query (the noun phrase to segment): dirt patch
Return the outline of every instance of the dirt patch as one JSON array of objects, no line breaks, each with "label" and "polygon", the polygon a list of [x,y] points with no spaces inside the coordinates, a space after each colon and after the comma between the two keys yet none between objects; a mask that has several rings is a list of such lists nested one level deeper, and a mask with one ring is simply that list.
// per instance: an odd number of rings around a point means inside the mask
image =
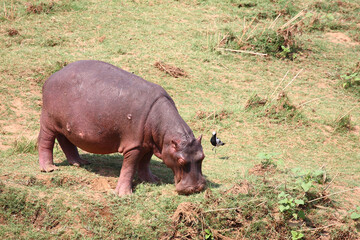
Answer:
[{"label": "dirt patch", "polygon": [[258,164],[253,167],[254,168],[249,169],[249,174],[260,176],[264,176],[265,174],[274,173],[275,173],[276,169],[273,165],[269,165],[269,166],[265,168],[262,164]]},{"label": "dirt patch", "polygon": [[[40,182],[44,185],[48,186],[52,185],[51,180],[52,176],[50,175],[38,174],[40,175],[36,175],[35,177],[37,182],[38,181]],[[30,179],[26,181],[31,181]]]},{"label": "dirt patch", "polygon": [[[207,226],[203,216],[204,212],[199,206],[193,203],[189,202],[184,202],[179,204],[171,219],[172,219],[173,223],[173,233],[169,235],[164,236],[160,239],[196,239],[200,236],[204,236],[204,228],[208,229],[212,233],[213,239],[218,239],[231,240],[232,238],[227,237],[221,234],[219,230],[213,229]],[[179,225],[185,225],[188,230],[179,232]]]},{"label": "dirt patch", "polygon": [[202,213],[202,211],[198,206],[193,203],[189,202],[184,202],[180,204],[179,204],[177,208],[172,217],[173,222],[177,223],[177,224],[181,222],[185,223],[185,224],[190,226],[198,223],[199,221],[199,217]]},{"label": "dirt patch", "polygon": [[248,181],[245,180],[239,184],[236,184],[232,187],[224,192],[224,193],[228,195],[229,194],[235,195],[242,194],[249,194],[250,191],[252,187]]},{"label": "dirt patch", "polygon": [[350,132],[358,136],[360,132],[360,126],[356,125],[355,127],[354,125]]},{"label": "dirt patch", "polygon": [[0,151],[5,151],[11,148],[11,147],[7,145],[3,145],[0,141]]},{"label": "dirt patch", "polygon": [[325,35],[328,39],[330,42],[338,44],[350,45],[351,46],[359,45],[360,43],[358,42],[353,41],[352,39],[343,33],[339,32],[328,32],[330,33],[326,33]]},{"label": "dirt patch", "polygon": [[96,191],[100,191],[105,192],[110,191],[112,189],[107,179],[105,178],[95,178],[97,179],[93,179],[91,183],[91,188]]},{"label": "dirt patch", "polygon": [[[89,209],[87,209],[88,213],[87,215],[91,218],[96,218],[98,213],[102,218],[109,220],[113,217],[113,213],[112,215],[111,210],[108,206],[104,206],[103,208]],[[107,203],[102,201],[103,204],[105,204]]]},{"label": "dirt patch", "polygon": [[166,64],[162,62],[157,62],[153,65],[161,71],[165,72],[175,78],[182,77],[187,77],[188,75],[185,71],[177,67]]}]

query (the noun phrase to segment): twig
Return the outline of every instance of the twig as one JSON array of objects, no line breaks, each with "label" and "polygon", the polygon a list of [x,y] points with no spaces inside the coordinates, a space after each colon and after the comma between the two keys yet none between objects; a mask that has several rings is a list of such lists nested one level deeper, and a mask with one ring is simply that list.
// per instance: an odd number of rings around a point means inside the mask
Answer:
[{"label": "twig", "polygon": [[268,201],[266,200],[262,202],[259,204],[255,206],[258,207],[262,205]]},{"label": "twig", "polygon": [[223,67],[228,70],[229,68],[225,66],[225,65],[220,62],[218,63]]},{"label": "twig", "polygon": [[254,31],[254,29],[255,31],[259,23],[258,22],[255,26],[250,32],[248,36],[245,41],[245,42],[249,40],[252,35],[252,34]]},{"label": "twig", "polygon": [[338,172],[331,181],[323,190],[324,191],[326,191],[331,184],[332,184],[335,179],[339,174]]},{"label": "twig", "polygon": [[302,68],[296,75],[283,89],[284,90],[292,83],[303,70]]},{"label": "twig", "polygon": [[294,21],[298,18],[305,13],[305,10],[301,10],[298,14],[291,19],[281,27],[279,28],[282,29],[283,29],[288,26]]},{"label": "twig", "polygon": [[244,20],[244,28],[243,33],[240,39],[239,38],[239,43],[241,43],[244,36],[246,32],[250,27],[256,18],[256,15],[252,20],[248,26],[245,25],[245,17]]},{"label": "twig", "polygon": [[298,106],[298,108],[299,108],[311,102],[319,100],[328,96],[330,95],[327,95],[325,96],[313,99],[310,100],[303,103]]},{"label": "twig", "polygon": [[243,207],[238,207],[236,208],[231,208],[217,209],[204,211],[204,213],[213,212],[224,211],[228,211],[240,209]]},{"label": "twig", "polygon": [[276,22],[281,15],[281,13],[279,13],[279,14],[271,24],[269,25],[268,29],[270,29],[274,27]]},{"label": "twig", "polygon": [[360,187],[355,187],[357,188],[349,189],[337,192],[324,196],[308,201],[307,203],[310,203],[321,199],[326,198],[330,196],[339,194],[345,192],[351,191],[360,190]]},{"label": "twig", "polygon": [[282,83],[286,77],[290,70],[288,70],[278,85],[275,89],[273,93],[271,94],[269,98],[271,98],[275,93]]},{"label": "twig", "polygon": [[344,117],[350,113],[353,109],[357,107],[360,103],[359,103],[353,107],[343,115],[343,116],[336,120],[337,122],[344,118]]},{"label": "twig", "polygon": [[313,205],[317,208],[327,210],[330,208],[319,205]]},{"label": "twig", "polygon": [[222,50],[232,52],[241,53],[245,53],[255,55],[263,56],[267,56],[267,54],[255,52],[243,50],[225,49],[227,48],[217,48],[218,50]]},{"label": "twig", "polygon": [[301,232],[310,231],[314,231],[323,229],[331,227],[331,226],[340,225],[339,223],[334,223],[336,224],[331,224],[323,227],[315,228],[311,228],[302,230],[298,230]]}]

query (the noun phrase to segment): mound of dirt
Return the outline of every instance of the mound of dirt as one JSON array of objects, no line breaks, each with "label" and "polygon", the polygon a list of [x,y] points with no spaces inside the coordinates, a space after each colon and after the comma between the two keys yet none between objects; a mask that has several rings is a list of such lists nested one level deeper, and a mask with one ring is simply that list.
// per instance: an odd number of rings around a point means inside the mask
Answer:
[{"label": "mound of dirt", "polygon": [[[173,233],[165,236],[161,239],[199,239],[200,235],[204,237],[204,228],[209,229],[212,234],[212,239],[219,240],[223,239],[224,240],[232,240],[232,238],[227,237],[221,234],[218,230],[210,228],[206,223],[203,216],[204,212],[199,206],[193,203],[189,202],[184,202],[179,204],[177,208],[172,217],[173,225]],[[186,231],[178,231],[179,227],[178,226],[183,224],[187,227]]]},{"label": "mound of dirt", "polygon": [[330,42],[339,44],[343,44],[353,46],[359,45],[360,43],[358,42],[353,41],[352,39],[343,33],[339,32],[328,32],[330,33],[326,33],[325,35]]},{"label": "mound of dirt", "polygon": [[188,226],[192,226],[199,223],[199,217],[201,216],[202,212],[202,211],[198,206],[193,203],[189,202],[184,202],[180,204],[179,204],[177,208],[172,217],[173,222],[176,224],[183,223]]},{"label": "mound of dirt", "polygon": [[106,178],[95,178],[97,179],[93,179],[91,183],[91,187],[93,190],[100,191],[105,191],[103,192],[110,191],[112,189],[109,183]]},{"label": "mound of dirt", "polygon": [[189,75],[183,70],[177,67],[176,67],[166,64],[162,62],[157,62],[153,65],[161,71],[165,72],[175,78],[182,77],[180,76],[186,77]]},{"label": "mound of dirt", "polygon": [[244,194],[249,194],[250,191],[252,187],[248,181],[244,180],[244,181],[238,184],[236,184],[232,187],[224,192],[224,193],[228,195],[229,194],[233,195]]}]

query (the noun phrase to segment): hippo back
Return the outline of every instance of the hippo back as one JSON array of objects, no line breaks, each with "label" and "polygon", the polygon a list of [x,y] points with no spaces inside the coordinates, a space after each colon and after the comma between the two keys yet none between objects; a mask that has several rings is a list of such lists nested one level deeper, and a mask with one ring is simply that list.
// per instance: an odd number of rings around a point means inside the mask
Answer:
[{"label": "hippo back", "polygon": [[161,86],[147,81],[133,74],[101,61],[84,60],[75,62],[68,65],[61,70],[53,74],[45,83],[43,89],[43,110],[48,118],[48,121],[52,121],[56,131],[64,135],[73,143],[84,150],[96,153],[100,153],[123,152],[141,145],[143,138],[143,130],[146,119],[152,107],[157,100],[164,97],[174,104],[171,98]]}]

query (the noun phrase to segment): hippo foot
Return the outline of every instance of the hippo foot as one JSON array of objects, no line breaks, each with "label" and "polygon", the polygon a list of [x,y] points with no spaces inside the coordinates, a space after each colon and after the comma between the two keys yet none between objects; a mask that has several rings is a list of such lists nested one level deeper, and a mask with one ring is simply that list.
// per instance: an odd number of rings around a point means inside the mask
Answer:
[{"label": "hippo foot", "polygon": [[75,159],[68,159],[69,164],[79,167],[83,165],[89,165],[90,163],[89,161],[79,158]]},{"label": "hippo foot", "polygon": [[41,166],[40,168],[41,172],[50,172],[58,170],[59,168],[52,164],[49,164],[43,167]]},{"label": "hippo foot", "polygon": [[159,181],[160,181],[158,177],[154,175],[150,172],[144,173],[139,172],[138,175],[138,179],[139,177],[140,181],[144,182],[155,183],[159,183]]},{"label": "hippo foot", "polygon": [[115,190],[115,194],[119,196],[120,197],[132,194],[132,190],[130,186],[130,188],[128,187],[117,186]]}]

